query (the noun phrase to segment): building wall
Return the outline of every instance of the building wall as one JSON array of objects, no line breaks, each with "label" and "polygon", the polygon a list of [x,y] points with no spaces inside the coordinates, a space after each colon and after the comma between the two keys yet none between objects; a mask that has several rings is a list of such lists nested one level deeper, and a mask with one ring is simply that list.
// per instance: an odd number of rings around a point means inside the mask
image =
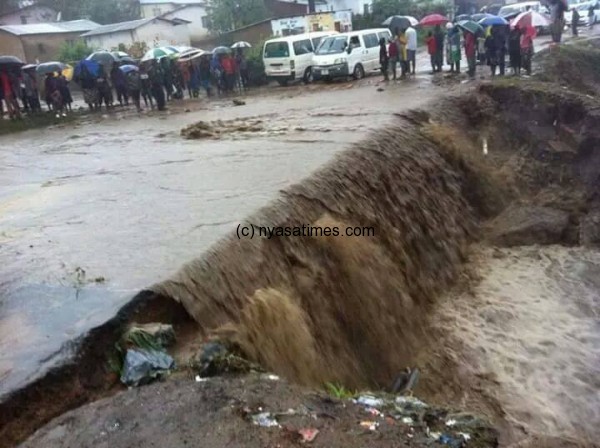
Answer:
[{"label": "building wall", "polygon": [[295,34],[316,31],[336,31],[344,32],[352,30],[352,15],[351,11],[341,11],[337,12],[325,12],[288,18],[276,19],[271,21],[272,31],[275,36]]},{"label": "building wall", "polygon": [[367,11],[370,11],[372,4],[372,0],[326,0],[329,7],[329,10],[334,11],[351,10],[355,14],[363,14]]},{"label": "building wall", "polygon": [[140,5],[140,12],[141,18],[147,18],[159,16],[173,10],[180,5],[176,5],[171,3],[166,2],[159,4],[148,4]]},{"label": "building wall", "polygon": [[270,14],[270,17],[274,17],[299,16],[307,14],[308,11],[307,4],[298,3],[286,1],[274,0],[265,0],[265,5]]},{"label": "building wall", "polygon": [[134,40],[140,42],[144,42],[150,47],[157,47],[167,45],[174,45],[191,46],[190,33],[187,25],[183,24],[174,26],[170,23],[159,20],[154,22],[151,22],[138,28],[134,32]]},{"label": "building wall", "polygon": [[129,46],[136,42],[144,42],[150,48],[168,45],[190,45],[190,37],[188,27],[184,24],[175,26],[167,22],[158,20],[139,27],[135,30],[89,36],[85,38],[87,45],[95,49],[105,49],[109,50],[116,49],[121,44]]},{"label": "building wall", "polygon": [[271,27],[271,21],[266,21],[260,23],[227,33],[220,36],[206,38],[201,41],[193,41],[192,44],[197,47],[208,50],[220,45],[230,45],[238,41],[246,41],[254,46],[258,45],[267,39],[273,36],[273,31]]},{"label": "building wall", "polygon": [[70,41],[74,42],[78,40],[81,32],[75,32],[73,33],[58,33],[46,34],[28,35],[20,36],[25,55],[25,62],[30,63],[56,61],[59,57],[60,47],[66,42]]},{"label": "building wall", "polygon": [[25,8],[12,13],[0,16],[0,25],[19,25],[24,24],[47,23],[56,21],[57,16],[57,12],[51,8],[42,6],[35,6],[33,7]]},{"label": "building wall", "polygon": [[0,54],[5,55],[12,55],[17,57],[26,62],[26,57],[21,41],[19,37],[2,30],[0,30]]},{"label": "building wall", "polygon": [[176,10],[171,13],[164,15],[164,18],[170,19],[177,18],[189,21],[188,26],[191,41],[197,41],[201,40],[207,36],[209,32],[207,26],[208,15],[205,7],[198,5],[191,5],[187,7],[179,10]]}]

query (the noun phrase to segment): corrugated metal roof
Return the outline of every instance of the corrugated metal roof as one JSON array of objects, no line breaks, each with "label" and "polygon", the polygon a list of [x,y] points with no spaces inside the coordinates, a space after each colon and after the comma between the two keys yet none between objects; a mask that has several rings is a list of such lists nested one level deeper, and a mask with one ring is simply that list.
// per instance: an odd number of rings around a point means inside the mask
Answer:
[{"label": "corrugated metal roof", "polygon": [[77,32],[81,33],[93,30],[101,25],[89,20],[74,20],[76,21],[33,24],[17,25],[10,25],[0,26],[0,30],[16,35],[52,34]]},{"label": "corrugated metal roof", "polygon": [[174,21],[166,18],[150,17],[152,18],[141,19],[132,21],[122,22],[100,26],[82,35],[82,37],[88,37],[96,35],[108,34],[112,33],[135,30],[141,26],[155,20],[160,20],[172,23],[176,23]]}]

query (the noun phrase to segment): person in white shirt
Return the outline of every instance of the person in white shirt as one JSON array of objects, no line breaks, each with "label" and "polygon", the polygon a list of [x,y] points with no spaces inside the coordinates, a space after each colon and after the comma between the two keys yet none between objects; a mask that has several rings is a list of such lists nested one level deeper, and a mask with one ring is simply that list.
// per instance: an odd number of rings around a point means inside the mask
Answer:
[{"label": "person in white shirt", "polygon": [[405,34],[407,39],[407,52],[409,68],[410,73],[415,74],[416,68],[416,61],[417,39],[417,33],[415,29],[410,25],[406,30]]}]

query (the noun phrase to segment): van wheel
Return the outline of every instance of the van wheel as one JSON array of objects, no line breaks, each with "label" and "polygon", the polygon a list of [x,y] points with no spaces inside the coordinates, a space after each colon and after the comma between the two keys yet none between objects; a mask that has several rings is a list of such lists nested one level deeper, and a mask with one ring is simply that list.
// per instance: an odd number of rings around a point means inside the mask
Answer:
[{"label": "van wheel", "polygon": [[288,80],[279,80],[277,81],[280,86],[287,86],[288,84]]},{"label": "van wheel", "polygon": [[306,84],[308,84],[313,82],[313,74],[312,69],[313,68],[309,67],[304,71],[303,82]]},{"label": "van wheel", "polygon": [[361,64],[357,64],[353,72],[353,77],[356,81],[357,80],[364,78],[365,72],[364,74],[364,69]]}]

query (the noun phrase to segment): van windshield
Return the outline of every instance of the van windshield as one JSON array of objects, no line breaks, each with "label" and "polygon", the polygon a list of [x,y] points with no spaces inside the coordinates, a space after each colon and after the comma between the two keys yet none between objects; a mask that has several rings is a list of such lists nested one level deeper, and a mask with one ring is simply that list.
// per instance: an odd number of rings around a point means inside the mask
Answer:
[{"label": "van windshield", "polygon": [[264,52],[264,58],[276,58],[289,57],[290,53],[288,41],[278,41],[276,42],[269,42],[265,45]]},{"label": "van windshield", "polygon": [[341,53],[346,49],[347,45],[347,36],[337,36],[335,37],[329,37],[322,41],[320,46],[315,52],[315,54],[320,55],[336,54]]}]

